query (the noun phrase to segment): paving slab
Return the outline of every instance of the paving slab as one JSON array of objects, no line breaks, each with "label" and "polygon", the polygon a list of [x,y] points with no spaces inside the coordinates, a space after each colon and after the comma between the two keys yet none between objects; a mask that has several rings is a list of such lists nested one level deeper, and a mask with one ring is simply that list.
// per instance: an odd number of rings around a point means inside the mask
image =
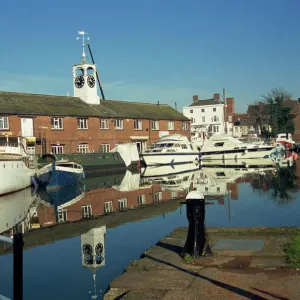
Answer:
[{"label": "paving slab", "polygon": [[212,249],[215,250],[239,250],[262,251],[264,247],[265,243],[265,240],[259,239],[221,239],[216,242]]},{"label": "paving slab", "polygon": [[112,281],[110,285],[111,288],[121,288],[130,290],[135,289],[158,289],[163,290],[167,288],[169,290],[180,290],[185,288],[192,283],[194,279],[193,275],[177,270],[160,270],[140,271],[130,269],[121,276]]},{"label": "paving slab", "polygon": [[251,268],[278,268],[285,267],[286,265],[286,259],[283,257],[272,258],[268,258],[264,257],[265,258],[258,257],[254,257],[256,258],[253,258],[249,266]]},{"label": "paving slab", "polygon": [[147,290],[143,289],[145,290],[132,290],[127,293],[123,295],[121,299],[128,300],[151,300],[164,299],[164,297],[168,291],[167,290],[163,290],[151,289]]}]

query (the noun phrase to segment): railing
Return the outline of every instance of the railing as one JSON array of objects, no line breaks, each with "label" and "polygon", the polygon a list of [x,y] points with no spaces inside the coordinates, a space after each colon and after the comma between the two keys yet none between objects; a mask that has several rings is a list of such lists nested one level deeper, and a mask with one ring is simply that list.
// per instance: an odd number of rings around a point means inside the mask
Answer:
[{"label": "railing", "polygon": [[[0,234],[0,241],[3,242],[13,245],[13,299],[16,300],[23,300],[23,246],[24,246],[22,233],[15,233],[13,237],[14,238],[5,237],[7,236],[1,236]],[[0,299],[6,300],[10,300],[9,299],[5,297],[0,295]]]}]

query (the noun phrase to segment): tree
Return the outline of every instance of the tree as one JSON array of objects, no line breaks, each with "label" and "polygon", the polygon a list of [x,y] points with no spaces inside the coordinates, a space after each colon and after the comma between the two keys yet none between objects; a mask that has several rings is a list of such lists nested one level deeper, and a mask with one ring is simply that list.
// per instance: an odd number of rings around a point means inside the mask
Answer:
[{"label": "tree", "polygon": [[283,89],[274,89],[265,96],[263,98],[268,105],[269,109],[270,117],[270,125],[272,129],[272,135],[275,136],[280,133],[289,133],[293,134],[295,130],[293,121],[293,117],[291,114],[292,108],[284,105],[284,100],[291,100],[291,94]]}]

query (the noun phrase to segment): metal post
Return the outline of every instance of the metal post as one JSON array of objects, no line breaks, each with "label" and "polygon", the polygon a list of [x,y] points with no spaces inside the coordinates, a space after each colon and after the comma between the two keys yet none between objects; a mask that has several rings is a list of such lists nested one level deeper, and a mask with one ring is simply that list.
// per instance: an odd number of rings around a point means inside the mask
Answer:
[{"label": "metal post", "polygon": [[13,295],[13,299],[16,300],[23,300],[23,246],[24,246],[22,233],[16,233],[14,234],[13,243]]},{"label": "metal post", "polygon": [[186,242],[183,248],[181,255],[183,258],[187,253],[195,258],[200,258],[198,257],[213,255],[209,243],[208,237],[206,233],[205,222],[205,200],[203,194],[197,191],[191,191],[186,198],[186,202],[182,203],[187,205],[186,212],[187,218],[189,222],[188,232]]}]

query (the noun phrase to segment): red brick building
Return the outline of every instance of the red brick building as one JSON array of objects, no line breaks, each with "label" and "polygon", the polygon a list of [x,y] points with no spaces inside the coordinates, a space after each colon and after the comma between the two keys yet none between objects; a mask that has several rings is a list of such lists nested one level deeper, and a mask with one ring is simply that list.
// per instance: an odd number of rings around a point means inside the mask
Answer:
[{"label": "red brick building", "polygon": [[73,66],[73,73],[74,97],[16,93],[6,92],[0,92],[0,136],[10,135],[27,137],[31,140],[36,140],[36,153],[43,152],[63,153],[109,151],[117,144],[131,142],[135,142],[141,151],[164,135],[177,133],[190,136],[190,121],[180,113],[168,105],[157,102],[158,104],[109,100],[100,100],[95,83],[96,73],[96,65],[88,63],[84,57],[81,63]]}]

